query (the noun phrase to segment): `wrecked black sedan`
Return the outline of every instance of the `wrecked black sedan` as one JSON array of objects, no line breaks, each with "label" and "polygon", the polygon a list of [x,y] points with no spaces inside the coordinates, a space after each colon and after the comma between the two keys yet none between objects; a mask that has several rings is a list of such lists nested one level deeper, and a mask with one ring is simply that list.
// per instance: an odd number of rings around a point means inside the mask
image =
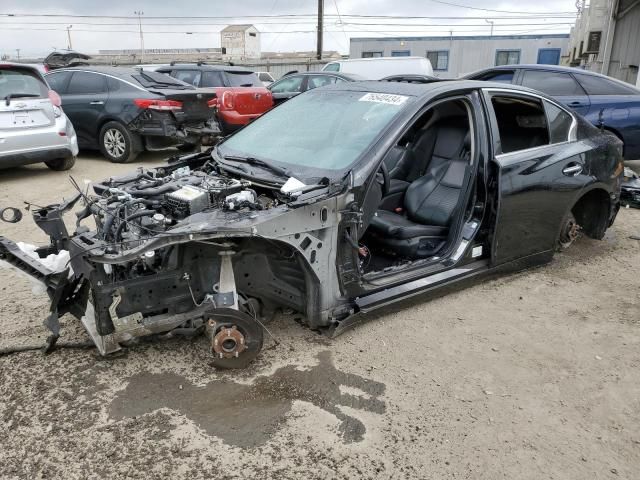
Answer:
[{"label": "wrecked black sedan", "polygon": [[[0,241],[2,258],[45,283],[52,301],[46,323],[52,330],[51,345],[58,336],[57,316],[70,312],[81,320],[102,354],[114,352],[134,337],[172,331],[187,334],[206,332],[217,366],[242,367],[255,358],[262,346],[264,325],[279,310],[295,311],[309,328],[335,336],[353,324],[367,312],[417,294],[434,295],[497,271],[511,271],[550,261],[559,245],[567,246],[581,233],[600,240],[618,212],[622,165],[620,140],[599,130],[549,97],[521,87],[470,81],[417,84],[382,82],[347,83],[310,91],[265,114],[206,153],[176,157],[158,169],[143,169],[95,184],[91,195],[81,191],[67,202],[34,211],[35,222],[51,236],[51,244],[30,254],[7,238]],[[69,262],[55,271],[44,267],[40,258],[68,254]],[[60,218],[77,204],[76,232],[69,233]],[[83,224],[91,216],[97,227]]]}]

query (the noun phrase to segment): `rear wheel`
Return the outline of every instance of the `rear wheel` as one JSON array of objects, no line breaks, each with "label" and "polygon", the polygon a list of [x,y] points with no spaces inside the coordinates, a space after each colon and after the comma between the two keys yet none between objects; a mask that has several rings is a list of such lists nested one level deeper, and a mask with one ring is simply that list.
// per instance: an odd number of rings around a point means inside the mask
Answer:
[{"label": "rear wheel", "polygon": [[46,161],[45,160],[45,164],[51,169],[55,171],[65,171],[70,169],[74,166],[76,161],[76,157],[72,157],[57,159]]},{"label": "rear wheel", "polygon": [[105,124],[102,128],[99,135],[100,150],[106,158],[115,163],[125,163],[132,162],[143,149],[142,141],[139,135],[132,133],[123,125],[117,122],[113,121]]}]

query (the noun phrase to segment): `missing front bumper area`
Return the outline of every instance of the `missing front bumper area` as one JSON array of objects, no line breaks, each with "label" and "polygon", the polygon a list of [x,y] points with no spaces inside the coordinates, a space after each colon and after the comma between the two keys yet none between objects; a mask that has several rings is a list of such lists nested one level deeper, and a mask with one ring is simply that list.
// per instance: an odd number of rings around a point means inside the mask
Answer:
[{"label": "missing front bumper area", "polygon": [[[108,283],[105,271],[113,272],[113,265],[104,264],[98,267],[103,272],[72,273],[69,268],[55,272],[25,252],[16,243],[0,236],[0,259],[44,285],[51,302],[50,311],[43,323],[51,333],[43,350],[47,353],[53,351],[60,334],[59,317],[69,312],[80,319],[100,354],[106,356],[117,352],[136,338],[172,332],[179,335],[193,336],[204,332],[210,340],[210,348],[215,366],[222,368],[244,368],[257,356],[263,346],[263,331],[253,304],[240,297],[236,289],[233,267],[233,251],[226,249],[216,251],[214,255],[202,255],[203,250],[177,255],[183,259],[202,258],[209,268],[194,269],[191,262],[163,276]],[[51,252],[51,248],[44,248],[37,252],[42,258]],[[207,282],[211,286],[207,292],[204,286]],[[195,276],[206,282],[195,282]],[[185,273],[187,267],[191,273]]]}]

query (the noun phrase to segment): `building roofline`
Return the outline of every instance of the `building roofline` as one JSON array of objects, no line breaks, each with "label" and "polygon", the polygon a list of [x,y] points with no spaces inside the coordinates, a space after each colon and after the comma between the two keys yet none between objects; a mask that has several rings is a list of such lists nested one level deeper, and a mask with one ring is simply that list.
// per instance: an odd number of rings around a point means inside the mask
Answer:
[{"label": "building roofline", "polygon": [[432,41],[455,40],[498,40],[521,39],[541,39],[556,38],[569,39],[571,34],[567,33],[565,34],[551,34],[529,35],[501,35],[455,36],[420,36],[392,37],[356,37],[350,39],[351,43],[356,43],[370,41],[383,41],[387,42],[408,41]]}]

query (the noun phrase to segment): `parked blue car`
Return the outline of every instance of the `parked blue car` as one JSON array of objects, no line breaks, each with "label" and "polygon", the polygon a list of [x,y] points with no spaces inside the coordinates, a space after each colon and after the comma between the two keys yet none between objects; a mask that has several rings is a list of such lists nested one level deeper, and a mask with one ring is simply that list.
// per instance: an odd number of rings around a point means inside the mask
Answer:
[{"label": "parked blue car", "polygon": [[629,159],[640,159],[640,91],[629,84],[592,72],[574,68],[545,65],[505,65],[482,70],[463,76],[470,79],[509,83],[524,86],[546,93],[576,111],[596,126],[602,126],[613,133],[624,142],[624,158]]}]

